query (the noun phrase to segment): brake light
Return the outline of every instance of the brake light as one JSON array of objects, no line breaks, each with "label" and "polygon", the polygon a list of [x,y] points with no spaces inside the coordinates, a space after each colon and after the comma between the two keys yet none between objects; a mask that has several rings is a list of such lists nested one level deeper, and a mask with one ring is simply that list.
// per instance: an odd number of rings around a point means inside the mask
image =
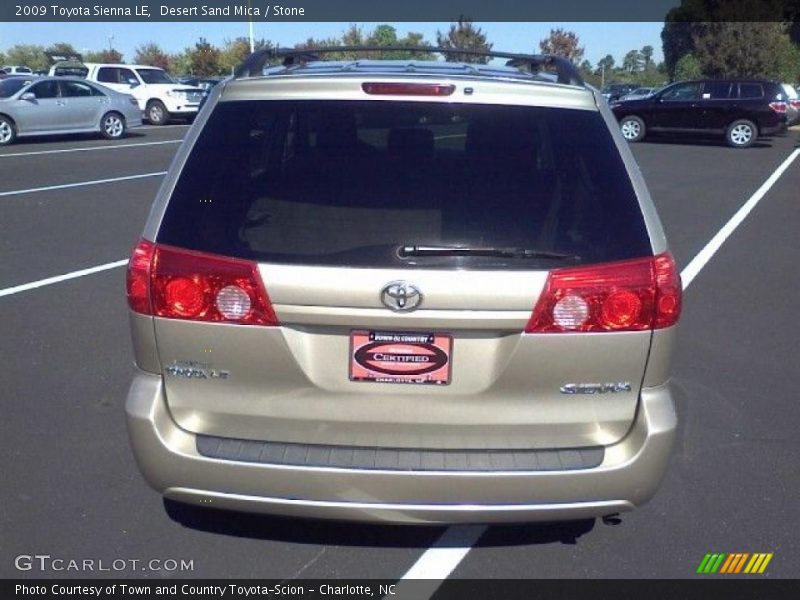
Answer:
[{"label": "brake light", "polygon": [[787,103],[782,101],[776,101],[769,103],[769,107],[776,113],[783,114],[787,112]]},{"label": "brake light", "polygon": [[418,96],[450,96],[455,90],[455,85],[447,84],[411,83],[393,82],[367,82],[362,84],[362,90],[366,93],[372,95],[395,95]]},{"label": "brake light", "polygon": [[793,99],[789,101],[789,103],[792,107],[796,109],[800,109],[800,99]]},{"label": "brake light", "polygon": [[127,268],[126,289],[130,308],[136,312],[144,314],[152,314],[150,303],[150,271],[155,245],[146,240],[141,240],[134,249]]},{"label": "brake light", "polygon": [[255,262],[158,245],[142,240],[135,248],[129,264],[127,276],[127,289],[129,305],[134,312],[173,319],[272,326],[279,324],[262,281]]},{"label": "brake light", "polygon": [[585,267],[558,269],[550,273],[544,290],[525,329],[528,333],[635,331],[664,328],[676,324],[680,316],[682,288],[677,268],[671,255],[666,253],[657,256]]}]

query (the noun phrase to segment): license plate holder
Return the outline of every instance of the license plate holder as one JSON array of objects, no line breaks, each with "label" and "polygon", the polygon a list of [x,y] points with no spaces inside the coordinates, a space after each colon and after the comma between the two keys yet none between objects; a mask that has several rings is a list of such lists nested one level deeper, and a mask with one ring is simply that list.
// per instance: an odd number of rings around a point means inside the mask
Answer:
[{"label": "license plate holder", "polygon": [[451,335],[440,333],[398,332],[354,330],[350,332],[349,377],[351,381],[358,382],[447,385],[451,382],[453,341]]}]

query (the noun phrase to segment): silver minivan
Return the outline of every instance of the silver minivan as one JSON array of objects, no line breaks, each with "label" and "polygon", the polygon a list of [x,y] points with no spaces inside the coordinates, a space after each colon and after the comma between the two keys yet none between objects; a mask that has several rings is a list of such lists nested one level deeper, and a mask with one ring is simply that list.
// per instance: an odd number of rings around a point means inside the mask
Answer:
[{"label": "silver minivan", "polygon": [[146,480],[169,499],[203,506],[296,516],[412,523],[533,521],[585,518],[632,510],[654,494],[669,462],[677,423],[669,382],[670,360],[681,303],[681,281],[644,181],[604,99],[562,58],[491,54],[509,60],[507,65],[427,61],[324,61],[306,50],[254,54],[234,77],[216,87],[180,149],[162,185],[128,267],[127,286],[136,368],[125,407],[133,451]]}]

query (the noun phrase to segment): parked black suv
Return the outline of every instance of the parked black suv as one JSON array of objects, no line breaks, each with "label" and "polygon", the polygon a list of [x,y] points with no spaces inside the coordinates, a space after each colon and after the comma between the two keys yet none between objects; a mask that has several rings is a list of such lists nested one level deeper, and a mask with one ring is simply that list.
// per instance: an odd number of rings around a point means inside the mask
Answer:
[{"label": "parked black suv", "polygon": [[787,99],[784,91],[779,83],[761,80],[695,80],[675,83],[644,99],[615,102],[609,104],[619,122],[623,136],[630,142],[639,141],[649,134],[664,133],[724,135],[728,144],[733,147],[742,148],[750,146],[758,136],[775,133],[786,126]]}]

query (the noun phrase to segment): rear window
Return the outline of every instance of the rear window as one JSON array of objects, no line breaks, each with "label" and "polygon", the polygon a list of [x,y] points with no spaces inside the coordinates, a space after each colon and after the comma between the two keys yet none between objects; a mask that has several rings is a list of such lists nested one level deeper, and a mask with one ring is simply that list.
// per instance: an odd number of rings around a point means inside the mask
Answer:
[{"label": "rear window", "polygon": [[703,92],[703,99],[727,99],[731,98],[731,91],[732,85],[730,82],[720,81],[713,81],[704,83]]},{"label": "rear window", "polygon": [[376,267],[540,268],[539,259],[435,256],[400,259],[397,249],[407,245],[432,245],[524,248],[579,256],[578,263],[610,261],[648,255],[652,251],[635,193],[611,135],[598,111],[446,103],[359,101],[238,101],[218,104],[194,146],[179,178],[158,233],[158,242],[198,250],[274,263]]},{"label": "rear window", "polygon": [[739,95],[740,99],[764,98],[764,90],[762,84],[743,83],[739,83]]}]

